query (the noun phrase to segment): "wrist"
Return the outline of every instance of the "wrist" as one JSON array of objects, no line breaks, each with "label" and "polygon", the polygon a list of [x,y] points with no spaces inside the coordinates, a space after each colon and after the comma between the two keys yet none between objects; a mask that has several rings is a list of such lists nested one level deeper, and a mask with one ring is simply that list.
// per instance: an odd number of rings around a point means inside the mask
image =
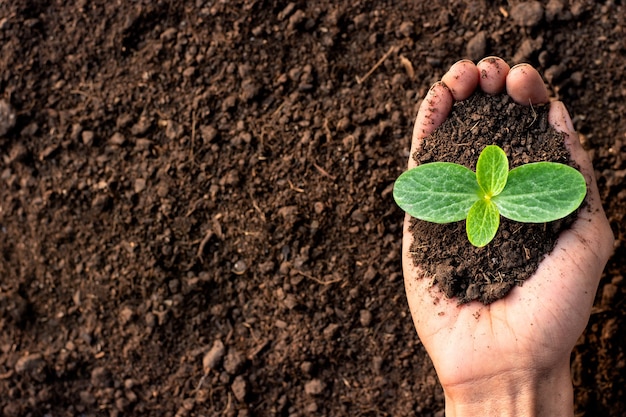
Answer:
[{"label": "wrist", "polygon": [[500,417],[515,416],[541,417],[545,416],[558,417],[573,417],[573,390],[568,359],[557,368],[546,370],[521,370],[505,372],[478,380],[474,380],[459,384],[444,386],[445,402],[445,417],[465,417],[478,416],[485,417],[496,416]]}]

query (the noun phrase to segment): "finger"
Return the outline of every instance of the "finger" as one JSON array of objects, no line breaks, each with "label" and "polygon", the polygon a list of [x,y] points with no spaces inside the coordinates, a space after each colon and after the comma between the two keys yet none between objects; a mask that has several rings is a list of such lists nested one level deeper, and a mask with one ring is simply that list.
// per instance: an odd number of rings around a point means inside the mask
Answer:
[{"label": "finger", "polygon": [[544,104],[548,102],[548,91],[540,75],[535,68],[528,64],[520,64],[511,68],[506,78],[506,86],[507,94],[517,103],[523,105],[531,105]]},{"label": "finger", "polygon": [[411,156],[409,159],[409,168],[413,168],[416,164],[412,157],[415,152],[420,149],[423,139],[432,133],[435,129],[439,127],[447,117],[452,107],[454,100],[450,91],[447,86],[440,81],[433,85],[420,105],[414,127],[411,146]]},{"label": "finger", "polygon": [[455,63],[442,78],[443,82],[450,90],[455,101],[459,101],[467,99],[475,90],[479,81],[479,76],[477,67],[471,60],[462,60]]},{"label": "finger", "polygon": [[498,94],[504,92],[505,88],[506,79],[510,69],[510,66],[505,61],[498,57],[487,57],[482,60],[476,65],[479,72],[479,83],[482,90],[488,94]]}]

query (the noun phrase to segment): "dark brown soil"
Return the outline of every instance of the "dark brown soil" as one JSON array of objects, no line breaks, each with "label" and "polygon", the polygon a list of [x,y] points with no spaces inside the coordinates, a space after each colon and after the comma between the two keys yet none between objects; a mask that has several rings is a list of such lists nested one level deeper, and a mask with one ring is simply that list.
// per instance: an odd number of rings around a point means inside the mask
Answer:
[{"label": "dark brown soil", "polygon": [[0,112],[0,416],[426,416],[443,415],[443,398],[434,370],[412,326],[402,284],[400,250],[402,214],[391,198],[392,183],[406,165],[413,119],[421,97],[457,59],[497,54],[512,63],[527,61],[541,69],[552,91],[567,104],[595,164],[601,195],[617,238],[616,251],[605,270],[590,323],[571,357],[578,416],[626,415],[625,251],[626,95],[625,7],[621,1],[546,0],[538,10],[526,3],[388,0],[380,2],[278,1],[42,1],[0,1],[0,99],[11,105],[15,116]]},{"label": "dark brown soil", "polygon": [[[499,230],[492,243],[479,249],[469,243],[465,230],[465,222],[446,224],[436,224],[414,219],[411,228],[414,239],[411,249],[414,262],[426,272],[449,298],[457,297],[460,304],[475,300],[488,304],[503,297],[516,285],[520,285],[535,272],[540,262],[553,248],[561,231],[568,227],[575,218],[575,213],[563,219],[546,224],[525,224],[502,218]],[[547,119],[547,106],[521,106],[516,104],[506,95],[492,97],[477,93],[467,100],[455,104],[448,119],[430,136],[424,140],[422,150],[413,157],[420,164],[438,161],[454,162],[475,170],[479,154],[486,146],[495,144],[503,148],[509,160],[509,169],[528,163],[543,161],[557,162],[576,166],[569,158],[562,136],[549,125]]]}]

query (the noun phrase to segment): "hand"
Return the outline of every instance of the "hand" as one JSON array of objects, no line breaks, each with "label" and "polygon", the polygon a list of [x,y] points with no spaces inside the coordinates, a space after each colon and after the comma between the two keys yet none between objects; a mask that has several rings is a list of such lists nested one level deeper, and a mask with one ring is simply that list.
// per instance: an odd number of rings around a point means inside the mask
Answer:
[{"label": "hand", "polygon": [[[573,415],[573,392],[570,374],[570,353],[587,323],[602,271],[613,249],[613,235],[602,207],[590,160],[580,144],[569,115],[563,103],[555,100],[549,104],[549,124],[565,134],[566,146],[587,180],[589,208],[580,211],[578,218],[570,228],[562,233],[553,252],[543,260],[535,274],[501,300],[485,306],[477,302],[459,305],[455,299],[447,299],[412,261],[409,250],[413,238],[408,229],[410,217],[405,217],[403,243],[403,267],[407,297],[417,332],[433,362],[445,394],[446,416]],[[455,100],[466,100],[478,86],[488,94],[507,92],[514,101],[523,105],[548,103],[548,92],[538,72],[531,65],[523,64],[511,68],[500,58],[490,57],[476,64],[466,60],[457,62],[429,91],[418,112],[412,137],[411,155],[420,149],[422,140],[437,128],[447,117]],[[410,157],[409,168],[416,165]]]}]

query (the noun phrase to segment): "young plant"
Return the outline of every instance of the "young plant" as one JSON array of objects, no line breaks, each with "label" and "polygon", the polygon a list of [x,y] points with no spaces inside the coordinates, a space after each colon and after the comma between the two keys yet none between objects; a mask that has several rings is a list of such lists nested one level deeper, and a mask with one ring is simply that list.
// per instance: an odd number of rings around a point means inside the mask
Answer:
[{"label": "young plant", "polygon": [[563,218],[577,209],[585,198],[587,189],[585,179],[579,171],[567,165],[551,162],[541,162],[525,164],[509,171],[509,163],[505,152],[495,144],[484,148],[478,159],[475,173],[466,167],[455,163],[443,162],[426,163],[409,170],[400,175],[394,185],[393,195],[396,202],[402,209],[415,218],[436,223],[449,223],[466,219],[466,232],[470,243],[477,247],[485,247],[494,237],[500,224],[500,215],[515,221],[527,223],[544,223]]}]

